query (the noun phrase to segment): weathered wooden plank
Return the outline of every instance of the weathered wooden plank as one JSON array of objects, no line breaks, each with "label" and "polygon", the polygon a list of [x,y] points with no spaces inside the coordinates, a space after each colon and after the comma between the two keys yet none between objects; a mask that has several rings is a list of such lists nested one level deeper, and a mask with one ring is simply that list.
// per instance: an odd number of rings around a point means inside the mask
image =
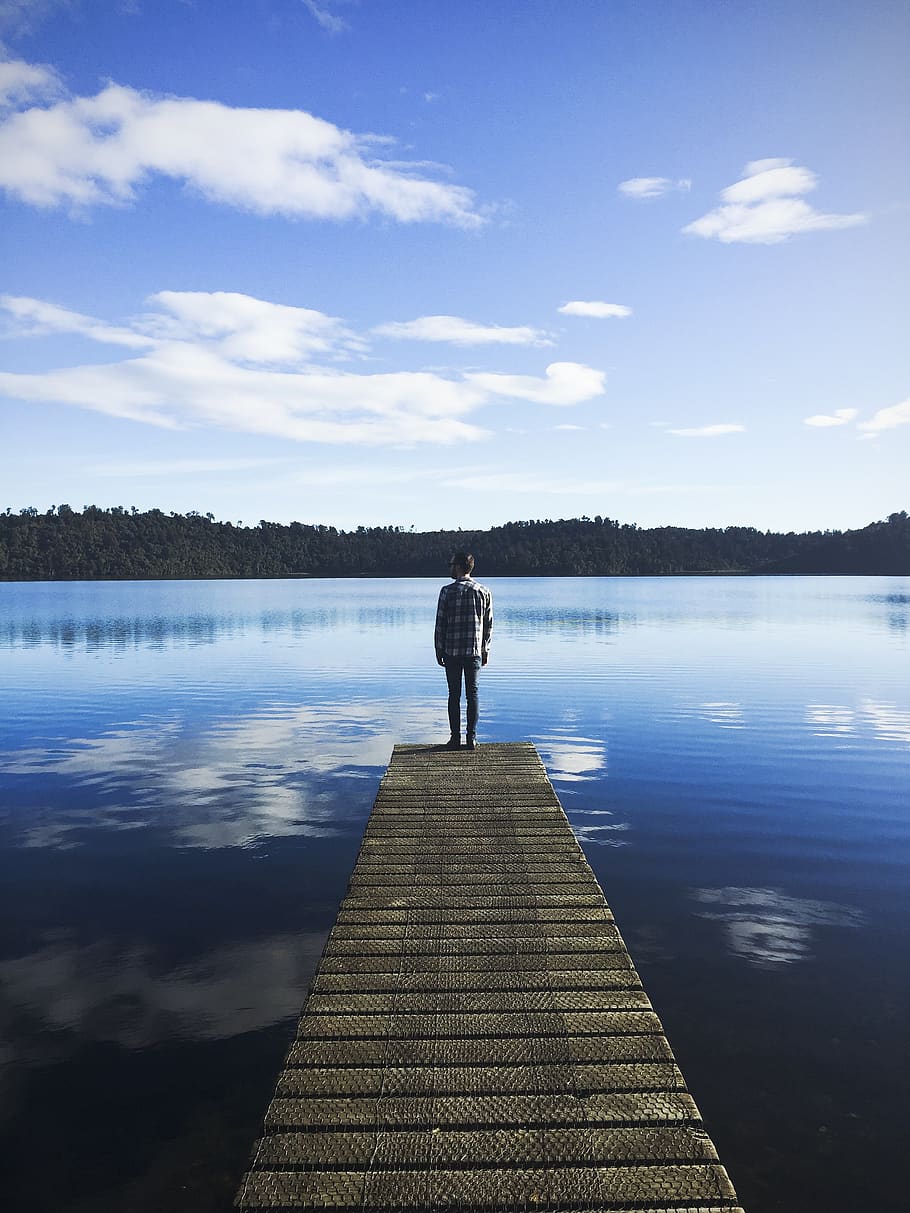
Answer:
[{"label": "weathered wooden plank", "polygon": [[740,1213],[734,1190],[715,1152],[610,912],[533,746],[523,743],[451,752],[428,746],[397,746],[379,790],[349,886],[311,989],[237,1204],[243,1210],[325,1209],[417,1213],[446,1208],[466,1213],[517,1213],[531,1208],[648,1213]]}]

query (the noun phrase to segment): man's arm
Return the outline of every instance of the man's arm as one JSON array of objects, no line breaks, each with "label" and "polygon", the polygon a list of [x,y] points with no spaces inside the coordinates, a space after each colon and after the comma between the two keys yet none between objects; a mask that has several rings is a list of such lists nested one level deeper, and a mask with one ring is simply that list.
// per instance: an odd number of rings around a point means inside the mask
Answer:
[{"label": "man's arm", "polygon": [[487,665],[489,658],[489,651],[492,638],[493,622],[492,593],[488,592],[486,596],[483,618],[482,659],[482,664]]},{"label": "man's arm", "polygon": [[438,601],[434,635],[434,642],[436,658],[439,665],[444,665],[446,609],[447,586],[443,586],[440,591]]}]

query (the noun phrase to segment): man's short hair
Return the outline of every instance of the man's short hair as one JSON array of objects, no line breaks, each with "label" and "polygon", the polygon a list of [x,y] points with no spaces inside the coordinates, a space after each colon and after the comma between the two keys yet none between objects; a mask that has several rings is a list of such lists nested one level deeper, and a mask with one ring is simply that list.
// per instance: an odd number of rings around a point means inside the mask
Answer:
[{"label": "man's short hair", "polygon": [[473,570],[475,562],[473,555],[466,552],[457,552],[453,555],[451,563],[470,575]]}]

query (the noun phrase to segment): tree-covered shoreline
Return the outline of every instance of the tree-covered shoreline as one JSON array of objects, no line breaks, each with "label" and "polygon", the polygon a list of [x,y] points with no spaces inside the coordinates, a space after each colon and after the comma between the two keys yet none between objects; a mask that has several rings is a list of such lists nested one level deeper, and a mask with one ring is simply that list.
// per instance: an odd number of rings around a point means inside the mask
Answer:
[{"label": "tree-covered shoreline", "polygon": [[474,551],[479,575],[489,577],[541,575],[570,576],[720,574],[910,575],[910,520],[905,510],[857,530],[775,533],[748,527],[704,528],[661,527],[645,528],[603,517],[511,522],[485,530],[447,530],[420,532],[392,526],[340,530],[331,526],[295,522],[285,525],[262,520],[256,527],[216,521],[212,515],[87,506],[80,513],[64,504],[41,513],[32,507],[0,514],[0,579],[7,581],[384,576],[436,576],[445,571],[446,557],[457,547]]}]

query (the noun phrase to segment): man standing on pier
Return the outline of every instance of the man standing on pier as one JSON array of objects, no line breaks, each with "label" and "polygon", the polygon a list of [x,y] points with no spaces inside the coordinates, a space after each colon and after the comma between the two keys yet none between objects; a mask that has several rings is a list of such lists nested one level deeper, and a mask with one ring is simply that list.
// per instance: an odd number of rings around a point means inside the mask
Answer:
[{"label": "man standing on pier", "polygon": [[439,595],[435,628],[435,650],[438,663],[445,667],[448,689],[448,715],[451,735],[446,748],[456,750],[460,748],[460,706],[462,678],[464,682],[467,711],[466,749],[475,750],[478,713],[478,674],[481,667],[487,665],[492,634],[493,616],[491,591],[473,579],[474,556],[465,552],[456,552],[450,562],[451,584],[442,587]]}]

